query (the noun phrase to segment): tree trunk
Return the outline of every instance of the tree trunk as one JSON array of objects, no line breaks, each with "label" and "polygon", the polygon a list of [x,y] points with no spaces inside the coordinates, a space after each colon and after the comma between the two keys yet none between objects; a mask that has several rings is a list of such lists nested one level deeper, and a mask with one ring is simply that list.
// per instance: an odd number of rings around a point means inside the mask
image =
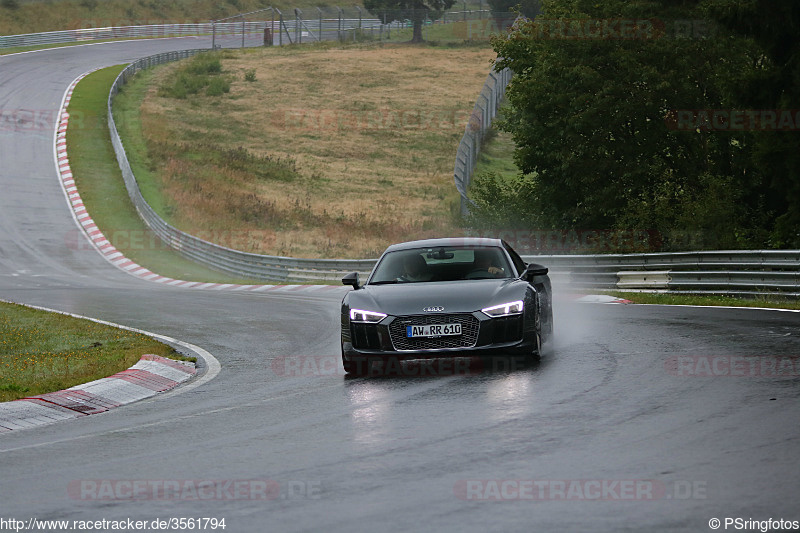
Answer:
[{"label": "tree trunk", "polygon": [[412,16],[413,24],[413,34],[411,42],[414,43],[420,43],[424,41],[422,33],[423,21],[424,21],[426,12],[423,10],[415,10]]}]

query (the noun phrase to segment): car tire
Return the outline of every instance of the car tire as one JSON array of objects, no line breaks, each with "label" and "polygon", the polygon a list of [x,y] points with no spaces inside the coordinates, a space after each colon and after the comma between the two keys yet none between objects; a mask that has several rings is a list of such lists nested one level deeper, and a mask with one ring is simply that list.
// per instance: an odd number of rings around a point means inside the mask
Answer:
[{"label": "car tire", "polygon": [[541,331],[537,330],[535,334],[534,340],[535,340],[533,349],[527,355],[526,359],[530,362],[537,362],[540,358],[542,354],[543,347]]}]

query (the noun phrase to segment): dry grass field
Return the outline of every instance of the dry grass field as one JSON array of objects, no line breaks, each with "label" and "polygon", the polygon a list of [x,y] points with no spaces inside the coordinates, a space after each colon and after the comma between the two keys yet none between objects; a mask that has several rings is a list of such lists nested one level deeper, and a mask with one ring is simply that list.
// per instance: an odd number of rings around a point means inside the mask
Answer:
[{"label": "dry grass field", "polygon": [[493,51],[488,47],[437,47],[398,45],[373,47],[249,50],[222,53],[220,76],[230,81],[230,91],[219,96],[207,96],[204,91],[176,99],[166,93],[184,66],[174,64],[157,70],[149,81],[140,110],[147,159],[138,175],[160,192],[161,214],[180,229],[213,238],[220,234],[220,244],[260,253],[305,257],[376,257],[389,242],[461,233],[457,211],[458,198],[452,176],[455,153],[474,103],[492,66]]}]

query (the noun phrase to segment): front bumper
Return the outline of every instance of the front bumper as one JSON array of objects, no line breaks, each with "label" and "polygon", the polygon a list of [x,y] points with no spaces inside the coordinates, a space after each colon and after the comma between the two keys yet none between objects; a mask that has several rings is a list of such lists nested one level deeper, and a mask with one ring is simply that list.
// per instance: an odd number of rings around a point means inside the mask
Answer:
[{"label": "front bumper", "polygon": [[[446,315],[420,315],[400,317],[388,316],[377,324],[351,323],[343,317],[342,330],[342,344],[343,358],[348,361],[380,360],[390,358],[396,360],[441,358],[480,355],[512,355],[529,354],[537,350],[536,330],[534,322],[527,314],[507,317],[490,318],[480,312]],[[456,339],[447,337],[412,339],[403,336],[406,325],[413,324],[448,323],[461,322],[463,334]]]}]

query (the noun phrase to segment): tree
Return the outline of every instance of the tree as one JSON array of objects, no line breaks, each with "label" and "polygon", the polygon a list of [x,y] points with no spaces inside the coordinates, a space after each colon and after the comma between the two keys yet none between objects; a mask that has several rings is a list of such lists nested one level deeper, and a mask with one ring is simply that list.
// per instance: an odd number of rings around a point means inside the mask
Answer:
[{"label": "tree", "polygon": [[[746,2],[733,2],[729,0],[705,0],[704,7],[712,18],[742,38],[755,40],[764,54],[754,64],[749,77],[730,95],[735,104],[743,108],[796,110],[800,101],[800,2],[777,2],[770,0],[750,0]],[[753,154],[754,161],[770,176],[765,197],[765,209],[777,213],[770,244],[778,246],[800,247],[800,124],[795,124],[794,131],[759,132],[756,136]]]},{"label": "tree", "polygon": [[367,10],[376,15],[385,23],[397,20],[411,20],[413,25],[413,33],[412,42],[416,43],[423,42],[422,27],[426,18],[438,18],[446,10],[454,5],[455,0],[365,0],[364,6]]},{"label": "tree", "polygon": [[517,11],[524,16],[529,18],[533,18],[541,12],[541,6],[539,0],[488,0],[488,3],[493,13],[506,13],[514,11]]},{"label": "tree", "polygon": [[695,235],[691,247],[742,247],[763,237],[764,220],[761,190],[768,178],[751,157],[755,140],[753,132],[707,131],[701,128],[676,129],[673,120],[676,111],[730,108],[730,90],[747,77],[759,53],[752,41],[733,37],[724,32],[678,38],[679,21],[702,21],[700,0],[605,0],[543,0],[543,12],[533,21],[520,22],[512,33],[492,41],[499,57],[497,68],[509,67],[516,73],[506,93],[510,104],[500,127],[512,133],[516,145],[515,160],[524,175],[505,189],[492,184],[478,189],[479,194],[515,194],[527,200],[525,208],[509,218],[545,229],[612,230],[654,230],[662,235],[665,249],[682,248],[687,234]]}]

